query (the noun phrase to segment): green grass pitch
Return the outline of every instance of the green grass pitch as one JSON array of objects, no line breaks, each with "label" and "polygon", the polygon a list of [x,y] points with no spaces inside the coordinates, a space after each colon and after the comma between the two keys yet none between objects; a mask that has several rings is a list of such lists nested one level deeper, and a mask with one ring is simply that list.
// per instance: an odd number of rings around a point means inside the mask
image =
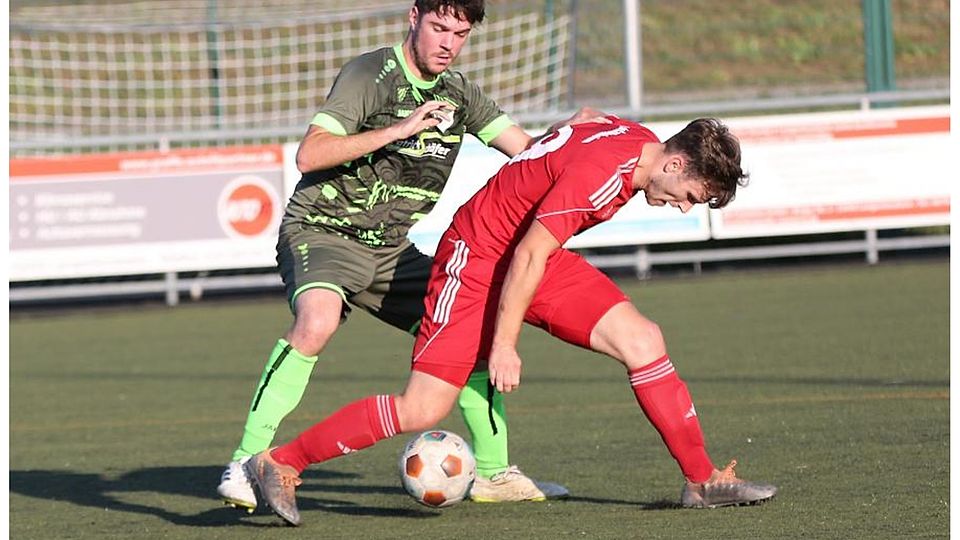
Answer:
[{"label": "green grass pitch", "polygon": [[[518,393],[508,396],[513,460],[533,477],[567,484],[573,495],[568,501],[506,505],[461,504],[439,512],[418,505],[401,491],[396,458],[407,436],[383,442],[369,450],[308,469],[298,498],[305,525],[298,529],[279,526],[279,519],[263,509],[250,517],[221,506],[214,493],[219,474],[240,434],[245,411],[268,351],[291,320],[281,297],[203,302],[176,307],[111,308],[34,316],[13,313],[10,325],[10,537],[24,539],[95,538],[239,539],[296,538],[946,538],[949,528],[949,263],[936,261],[743,272],[621,283],[643,312],[662,325],[674,363],[691,388],[713,459],[721,466],[735,456],[740,476],[779,484],[780,495],[763,506],[696,511],[677,508],[682,480],[677,467],[635,403],[621,368],[609,359],[563,344],[532,328],[523,334],[524,381]],[[350,400],[370,394],[400,391],[405,380],[412,339],[355,313],[322,356],[302,404],[281,427],[278,440],[285,441]],[[467,434],[456,412],[441,427]]]}]

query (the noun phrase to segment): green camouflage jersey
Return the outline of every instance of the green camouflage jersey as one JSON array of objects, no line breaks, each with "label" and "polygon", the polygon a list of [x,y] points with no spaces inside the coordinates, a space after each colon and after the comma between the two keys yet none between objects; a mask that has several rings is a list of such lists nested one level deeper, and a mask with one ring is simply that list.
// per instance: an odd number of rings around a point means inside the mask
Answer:
[{"label": "green camouflage jersey", "polygon": [[432,209],[449,177],[465,133],[472,133],[487,145],[513,123],[489,97],[457,71],[445,71],[433,81],[423,81],[412,74],[404,61],[401,45],[362,54],[345,65],[335,81],[325,103],[311,123],[337,135],[348,135],[386,127],[401,121],[427,100],[446,101],[455,107],[453,125],[443,131],[433,127],[404,140],[399,140],[356,160],[334,168],[304,174],[289,202],[283,224],[332,233],[373,247],[401,245],[410,227]]}]

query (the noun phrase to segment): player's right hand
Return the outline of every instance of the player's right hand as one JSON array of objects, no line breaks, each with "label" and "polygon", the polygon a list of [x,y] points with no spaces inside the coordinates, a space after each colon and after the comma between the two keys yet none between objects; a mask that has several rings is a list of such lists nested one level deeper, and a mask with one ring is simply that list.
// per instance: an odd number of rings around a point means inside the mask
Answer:
[{"label": "player's right hand", "polygon": [[503,393],[509,393],[518,388],[520,384],[522,361],[514,347],[506,346],[499,346],[495,344],[491,349],[490,356],[488,360],[488,368],[490,380],[497,390]]},{"label": "player's right hand", "polygon": [[440,122],[440,118],[431,114],[441,110],[452,111],[453,107],[449,103],[431,100],[426,102],[413,111],[410,115],[393,126],[395,130],[395,140],[401,140],[412,136],[426,129],[437,126]]}]

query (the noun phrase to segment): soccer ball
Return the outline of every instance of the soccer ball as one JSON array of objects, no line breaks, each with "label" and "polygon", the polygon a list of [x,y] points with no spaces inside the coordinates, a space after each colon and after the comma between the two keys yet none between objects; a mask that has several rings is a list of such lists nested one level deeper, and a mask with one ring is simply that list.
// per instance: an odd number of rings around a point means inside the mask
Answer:
[{"label": "soccer ball", "polygon": [[436,430],[424,432],[414,437],[405,447],[400,457],[399,470],[403,487],[419,503],[432,507],[445,507],[458,503],[466,497],[474,481],[476,473],[476,461],[469,446],[460,436],[448,431]]}]

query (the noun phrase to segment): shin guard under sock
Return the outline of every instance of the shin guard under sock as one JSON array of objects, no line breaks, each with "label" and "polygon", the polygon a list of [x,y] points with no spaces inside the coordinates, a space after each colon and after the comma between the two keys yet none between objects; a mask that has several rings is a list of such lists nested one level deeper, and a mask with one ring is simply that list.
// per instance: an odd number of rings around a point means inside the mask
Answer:
[{"label": "shin guard under sock", "polygon": [[458,402],[464,421],[470,432],[477,466],[477,474],[487,479],[509,467],[507,428],[503,395],[490,385],[488,371],[473,373],[459,395]]},{"label": "shin guard under sock", "polygon": [[367,397],[349,404],[305,431],[289,443],[273,450],[271,454],[278,462],[293,466],[298,472],[302,472],[309,464],[321,462],[366,448],[381,440],[396,435],[399,431],[399,422],[394,397],[387,394]]},{"label": "shin guard under sock", "polygon": [[691,482],[703,482],[709,479],[713,471],[714,467],[706,451],[702,432],[695,409],[686,386],[676,373],[669,357],[665,355],[652,363],[637,369],[628,371],[631,385],[640,406],[647,417],[657,430],[671,454],[678,463],[685,477]]},{"label": "shin guard under sock", "polygon": [[235,460],[258,453],[268,448],[281,421],[295,408],[302,398],[313,368],[317,360],[316,356],[305,356],[292,347],[286,340],[280,339],[274,348],[265,367],[255,393],[244,428],[244,434],[240,444],[233,454]]}]

